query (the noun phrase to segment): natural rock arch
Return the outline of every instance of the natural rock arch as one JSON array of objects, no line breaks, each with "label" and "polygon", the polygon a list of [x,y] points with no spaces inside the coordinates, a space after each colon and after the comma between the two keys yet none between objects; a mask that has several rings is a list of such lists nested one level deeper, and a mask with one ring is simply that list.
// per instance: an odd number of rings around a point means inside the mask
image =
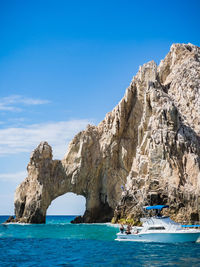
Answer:
[{"label": "natural rock arch", "polygon": [[[109,206],[106,196],[107,192],[103,193],[100,188],[100,184],[87,184],[85,176],[81,177],[77,180],[77,170],[73,168],[74,163],[70,171],[69,164],[67,170],[64,164],[66,159],[62,161],[56,160],[52,160],[52,150],[47,142],[42,142],[34,151],[31,156],[30,161],[27,167],[28,172],[28,176],[22,184],[17,188],[15,196],[15,211],[16,217],[20,222],[33,223],[45,223],[46,211],[53,200],[62,195],[69,192],[84,196],[86,199],[86,210],[83,218],[78,218],[78,222],[95,222],[110,221],[113,215],[113,208]],[[90,172],[84,175],[90,176]]]},{"label": "natural rock arch", "polygon": [[[158,66],[152,61],[142,66],[127,89],[124,97],[120,102],[105,118],[98,126],[88,126],[86,130],[81,132],[74,137],[63,160],[52,160],[52,148],[45,142],[41,143],[32,154],[27,168],[28,176],[16,190],[15,199],[15,212],[17,222],[44,223],[47,209],[53,199],[68,192],[73,192],[86,197],[86,212],[82,218],[77,219],[77,222],[101,222],[110,221],[114,214],[115,221],[121,217],[132,216],[136,221],[141,216],[141,206],[151,204],[170,204],[172,208],[170,211],[174,219],[198,219],[200,212],[200,116],[199,112],[200,98],[200,48],[190,44],[174,44],[167,56]],[[123,193],[120,187],[126,185]]]}]

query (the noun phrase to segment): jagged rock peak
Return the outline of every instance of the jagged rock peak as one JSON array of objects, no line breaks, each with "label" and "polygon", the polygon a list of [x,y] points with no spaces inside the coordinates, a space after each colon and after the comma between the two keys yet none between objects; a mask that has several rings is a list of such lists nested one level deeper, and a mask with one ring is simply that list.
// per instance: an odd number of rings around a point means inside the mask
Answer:
[{"label": "jagged rock peak", "polygon": [[52,149],[50,145],[45,141],[44,141],[40,143],[36,149],[32,152],[30,157],[32,161],[33,160],[37,160],[48,159],[52,159],[53,155],[52,157]]},{"label": "jagged rock peak", "polygon": [[196,46],[189,43],[190,44],[172,44],[170,51],[164,60],[159,64],[158,70],[160,81],[166,89],[166,90],[169,95],[173,100],[176,106],[179,110],[185,123],[189,125],[200,136],[200,74],[200,48]]},{"label": "jagged rock peak", "polygon": [[[89,126],[83,131],[76,135],[69,145],[63,160],[52,160],[52,149],[46,142],[41,143],[31,156],[28,166],[28,176],[16,190],[15,199],[16,220],[26,222],[45,222],[46,211],[52,200],[65,193],[72,192],[86,197],[86,212],[82,218],[78,218],[75,222],[101,222],[110,221],[113,216],[115,221],[123,217],[132,217],[137,222],[142,212],[142,205],[167,204],[171,205],[170,214],[176,220],[188,220],[199,219],[200,211],[200,106],[200,48],[191,44],[173,44],[168,54],[158,67],[154,61],[146,63],[142,66],[127,89],[123,98],[115,108],[107,114],[104,120],[97,126]],[[121,189],[122,184],[125,189]]]}]

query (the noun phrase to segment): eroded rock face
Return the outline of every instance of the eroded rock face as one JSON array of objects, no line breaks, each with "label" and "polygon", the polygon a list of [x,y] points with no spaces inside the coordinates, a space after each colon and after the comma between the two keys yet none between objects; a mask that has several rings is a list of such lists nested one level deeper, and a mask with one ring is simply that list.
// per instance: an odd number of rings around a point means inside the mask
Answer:
[{"label": "eroded rock face", "polygon": [[[112,112],[108,113],[103,121],[97,126],[88,126],[86,130],[81,132],[74,137],[63,160],[52,160],[52,149],[46,142],[41,143],[32,154],[28,167],[28,176],[22,184],[17,188],[15,196],[15,211],[17,220],[22,222],[41,223],[45,222],[46,211],[52,200],[68,192],[73,192],[86,198],[86,211],[83,217],[76,220],[78,222],[101,222],[110,221],[113,216],[115,221],[122,217],[133,217],[136,222],[142,214],[142,206],[150,204],[167,204],[171,205],[170,214],[176,220],[198,220],[200,213],[200,83],[200,48],[190,44],[174,44],[166,57],[158,66],[152,61],[142,66],[127,89],[124,97]],[[125,189],[121,189],[122,184]]]}]

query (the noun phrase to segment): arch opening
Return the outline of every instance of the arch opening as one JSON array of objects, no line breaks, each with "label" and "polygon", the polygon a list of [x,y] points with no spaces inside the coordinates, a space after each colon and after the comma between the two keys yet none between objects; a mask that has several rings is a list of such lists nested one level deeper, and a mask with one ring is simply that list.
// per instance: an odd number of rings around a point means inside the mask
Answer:
[{"label": "arch opening", "polygon": [[69,192],[65,194],[62,194],[64,195],[58,197],[52,201],[47,210],[46,215],[66,215],[83,216],[86,210],[86,200],[84,196],[78,195],[74,193]]}]

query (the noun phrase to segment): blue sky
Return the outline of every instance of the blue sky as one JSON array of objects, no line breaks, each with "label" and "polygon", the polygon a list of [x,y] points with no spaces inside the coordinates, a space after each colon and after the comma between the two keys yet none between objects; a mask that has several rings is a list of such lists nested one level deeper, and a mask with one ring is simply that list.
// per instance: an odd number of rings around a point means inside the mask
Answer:
[{"label": "blue sky", "polygon": [[[192,0],[188,1],[143,1],[117,1],[67,1],[56,0],[40,1],[6,1],[0,0],[0,162],[0,214],[13,214],[13,199],[15,188],[26,177],[26,166],[29,160],[30,152],[43,140],[47,140],[53,147],[55,158],[62,158],[67,148],[68,143],[78,131],[82,130],[89,123],[96,124],[103,119],[106,113],[112,110],[122,97],[132,78],[137,72],[140,65],[153,59],[158,63],[167,54],[172,43],[191,43],[200,46],[200,22],[199,18],[200,2]],[[68,194],[54,201],[48,211],[49,214],[78,214],[84,212],[84,203],[83,198]]]}]

